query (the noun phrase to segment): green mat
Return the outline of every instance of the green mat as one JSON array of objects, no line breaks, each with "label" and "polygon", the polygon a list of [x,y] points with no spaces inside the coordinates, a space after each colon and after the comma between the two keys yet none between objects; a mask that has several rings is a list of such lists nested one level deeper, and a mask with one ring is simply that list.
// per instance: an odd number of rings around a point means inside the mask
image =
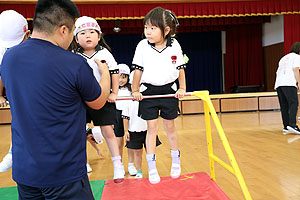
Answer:
[{"label": "green mat", "polygon": [[[15,187],[10,187],[0,188],[0,200],[18,200],[18,193],[16,185]],[[104,186],[105,180],[97,180],[95,181],[90,181],[91,188],[95,199],[98,200],[102,199],[101,198]]]}]

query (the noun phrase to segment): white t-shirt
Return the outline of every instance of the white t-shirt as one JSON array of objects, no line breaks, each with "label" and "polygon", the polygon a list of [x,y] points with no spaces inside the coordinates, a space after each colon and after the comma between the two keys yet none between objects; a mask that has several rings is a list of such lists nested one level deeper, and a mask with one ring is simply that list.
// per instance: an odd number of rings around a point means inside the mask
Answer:
[{"label": "white t-shirt", "polygon": [[143,71],[141,79],[141,83],[146,83],[151,84],[157,86],[161,86],[175,81],[179,76],[179,69],[186,67],[183,57],[182,49],[180,45],[176,39],[172,38],[172,39],[168,40],[165,48],[161,50],[157,50],[154,45],[149,43],[147,39],[140,41],[136,48],[135,53],[132,64],[135,69],[139,69]]},{"label": "white t-shirt", "polygon": [[289,53],[280,59],[278,68],[276,74],[275,89],[276,89],[281,86],[292,86],[297,87],[296,84],[296,79],[293,70],[295,68],[300,68],[300,55],[299,55],[295,53]]},{"label": "white t-shirt", "polygon": [[143,118],[138,117],[139,102],[130,100],[128,103],[126,103],[122,112],[122,117],[128,119],[129,121],[128,130],[132,132],[137,132],[146,131],[147,129],[147,124],[146,120],[141,119]]},{"label": "white t-shirt", "polygon": [[7,49],[8,48],[0,47],[0,64],[1,64],[3,57]]},{"label": "white t-shirt", "polygon": [[83,52],[78,52],[76,53],[87,59],[87,61],[89,65],[93,70],[93,73],[95,77],[98,82],[100,81],[101,77],[98,67],[97,63],[94,61],[95,59],[96,58],[100,60],[105,60],[109,68],[110,73],[113,74],[117,74],[119,73],[118,69],[118,65],[113,56],[107,49],[103,47],[97,46],[95,53],[94,53],[90,56],[85,55]]},{"label": "white t-shirt", "polygon": [[[131,93],[128,89],[127,87],[123,88],[119,88],[118,92],[118,96],[122,96],[122,97],[126,96],[131,97]],[[124,105],[128,103],[128,101],[132,101],[130,100],[118,100],[114,103],[116,104],[116,109],[119,110],[123,110]]]}]

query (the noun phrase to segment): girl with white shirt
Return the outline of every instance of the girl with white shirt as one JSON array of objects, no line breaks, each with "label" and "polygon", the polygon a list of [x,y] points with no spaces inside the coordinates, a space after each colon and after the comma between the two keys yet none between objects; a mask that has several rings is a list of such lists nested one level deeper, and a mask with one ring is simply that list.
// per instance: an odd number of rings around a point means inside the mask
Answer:
[{"label": "girl with white shirt", "polygon": [[96,58],[100,60],[107,63],[111,76],[111,92],[105,105],[99,110],[95,110],[87,107],[87,123],[93,122],[94,126],[100,126],[102,134],[105,139],[112,157],[112,159],[114,166],[114,182],[119,183],[123,182],[124,178],[123,170],[121,160],[121,158],[118,147],[117,140],[114,133],[113,126],[116,120],[116,109],[115,102],[118,94],[119,82],[119,73],[118,66],[114,58],[110,52],[110,48],[106,43],[102,35],[101,29],[96,20],[90,17],[84,16],[77,19],[75,23],[75,27],[74,34],[76,42],[79,44],[79,48],[77,48],[75,52],[85,58],[92,69],[95,77],[99,81],[101,77],[95,61]]},{"label": "girl with white shirt", "polygon": [[[132,92],[133,97],[140,102],[139,107],[139,116],[143,119],[147,121],[148,131],[146,139],[147,151],[146,157],[148,162],[149,178],[150,183],[155,184],[160,182],[160,177],[156,168],[155,148],[156,142],[156,138],[158,131],[158,117],[159,113],[163,120],[164,127],[167,134],[171,149],[172,165],[170,174],[172,178],[177,178],[181,175],[180,158],[180,154],[174,120],[178,115],[178,98],[182,98],[186,91],[185,73],[184,68],[186,67],[180,45],[174,37],[176,28],[179,24],[177,19],[172,11],[158,7],[151,10],[146,16],[144,20],[144,34],[146,38],[139,43],[136,49],[132,64],[135,70],[133,79]],[[173,93],[175,97],[165,98],[143,99],[143,95],[160,95]],[[176,80],[179,82],[179,89],[177,89]]]},{"label": "girl with white shirt", "polygon": [[[123,123],[122,112],[130,100],[119,100],[121,101],[116,101],[116,122],[114,125],[114,131],[117,139],[119,151],[120,151],[121,158],[123,158],[124,136],[124,127]],[[125,64],[120,64],[118,65],[119,69],[119,87],[118,96],[127,96],[131,97],[131,85],[129,82],[130,68]],[[137,173],[137,171],[134,165],[134,152],[132,149],[128,149],[128,171],[131,176],[135,176]],[[123,168],[124,170],[124,166],[122,166]],[[125,169],[124,172],[125,174]]]}]

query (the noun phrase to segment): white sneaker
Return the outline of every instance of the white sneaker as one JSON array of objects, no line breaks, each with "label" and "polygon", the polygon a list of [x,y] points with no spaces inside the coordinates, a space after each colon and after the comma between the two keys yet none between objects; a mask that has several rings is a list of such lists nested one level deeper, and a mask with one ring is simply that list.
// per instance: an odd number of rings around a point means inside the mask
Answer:
[{"label": "white sneaker", "polygon": [[88,163],[86,164],[87,172],[88,173],[92,172],[92,169]]},{"label": "white sneaker", "polygon": [[120,163],[121,164],[117,164],[114,168],[114,178],[113,178],[115,183],[122,183],[124,180],[124,173],[122,169],[122,164]]},{"label": "white sneaker", "polygon": [[141,173],[137,173],[135,177],[135,179],[139,179],[143,178],[143,174]]},{"label": "white sneaker", "polygon": [[130,165],[129,167],[128,165],[128,171],[131,176],[133,176],[137,175],[137,171],[134,165]]},{"label": "white sneaker", "polygon": [[157,169],[154,169],[150,170],[148,175],[150,176],[148,178],[150,183],[152,184],[156,184],[160,182],[160,177],[158,173]]},{"label": "white sneaker", "polygon": [[287,126],[287,129],[292,132],[300,135],[300,130],[297,125],[295,127]]},{"label": "white sneaker", "polygon": [[12,168],[12,154],[8,153],[3,159],[1,163],[0,164],[0,172],[4,172],[7,171]]},{"label": "white sneaker", "polygon": [[294,133],[293,132],[285,128],[283,128],[283,135],[286,135],[290,133]]},{"label": "white sneaker", "polygon": [[172,163],[171,172],[170,174],[172,178],[178,178],[179,177],[181,173],[181,169],[180,164]]}]

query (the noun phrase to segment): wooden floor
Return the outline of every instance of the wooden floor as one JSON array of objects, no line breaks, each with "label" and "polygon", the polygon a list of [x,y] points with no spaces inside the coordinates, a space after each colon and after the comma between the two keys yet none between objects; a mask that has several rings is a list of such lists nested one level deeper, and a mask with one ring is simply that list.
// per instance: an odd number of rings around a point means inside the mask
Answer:
[{"label": "wooden floor", "polygon": [[[259,112],[222,113],[218,115],[245,180],[251,195],[254,200],[291,200],[300,199],[300,158],[299,154],[300,146],[300,139],[289,144],[288,139],[296,136],[294,135],[283,136],[282,131],[281,117],[279,111],[262,111]],[[207,151],[205,125],[203,115],[184,115],[175,120],[178,132],[181,152],[182,170],[182,174],[198,172],[207,172],[209,175],[209,167]],[[97,157],[96,153],[88,144],[88,161],[93,169],[93,172],[89,174],[90,180],[95,180],[112,179],[113,175],[113,171],[112,164],[108,150],[105,143],[98,145],[106,157],[102,158]],[[216,182],[229,197],[233,200],[242,200],[244,198],[236,178],[232,174],[216,163]],[[163,144],[157,148],[157,164],[158,170],[161,176],[169,176],[171,161],[167,138],[160,122],[160,128],[159,137]],[[6,154],[10,144],[10,125],[0,125],[0,132],[1,136],[0,145],[0,159]],[[214,152],[217,156],[228,162],[227,156],[215,129],[212,124]],[[11,169],[8,172],[0,173],[0,187],[14,186],[15,184],[11,178]],[[144,158],[143,165],[144,176],[147,176],[146,163]],[[124,163],[127,167],[127,155],[124,153]]]}]

